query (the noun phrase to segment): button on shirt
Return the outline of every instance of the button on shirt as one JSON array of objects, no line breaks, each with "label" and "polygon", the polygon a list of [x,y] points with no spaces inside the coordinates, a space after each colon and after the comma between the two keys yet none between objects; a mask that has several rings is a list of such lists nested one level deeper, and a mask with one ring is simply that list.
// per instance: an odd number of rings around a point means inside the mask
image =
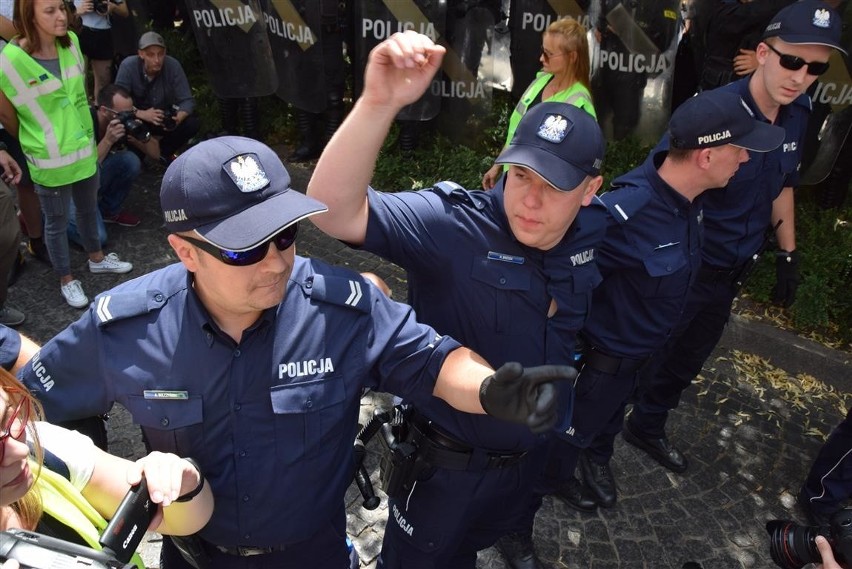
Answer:
[{"label": "button on shirt", "polygon": [[[713,268],[724,269],[741,266],[757,252],[764,240],[766,231],[771,225],[772,204],[784,187],[795,187],[799,182],[799,168],[805,131],[810,113],[810,98],[806,95],[802,95],[788,105],[782,106],[774,124],[783,127],[786,133],[783,145],[767,153],[749,152],[749,161],[741,165],[726,187],[709,191],[703,195],[705,243],[702,254],[705,265]],[[739,94],[759,120],[768,121],[758,108],[749,91],[748,77],[719,88]],[[669,138],[665,137],[654,151],[668,148]]]},{"label": "button on shirt", "polygon": [[594,291],[591,312],[583,333],[591,345],[612,356],[639,359],[647,357],[664,344],[683,309],[690,284],[694,281],[701,263],[702,215],[700,202],[691,203],[662,180],[657,171],[667,153],[659,152],[649,157],[640,167],[613,181],[613,189],[600,197],[613,217],[604,241],[600,247],[597,261],[604,280]]},{"label": "button on shirt", "polygon": [[[576,332],[582,327],[591,301],[591,291],[601,280],[594,262],[594,252],[605,231],[606,211],[599,203],[583,209],[561,243],[547,252],[524,246],[513,237],[503,207],[503,182],[491,191],[468,191],[459,187],[449,195],[439,189],[388,194],[369,190],[370,217],[363,248],[394,262],[407,271],[409,300],[420,320],[466,344],[496,367],[513,360],[527,366],[551,363],[571,364]],[[505,451],[526,450],[537,441],[528,428],[488,417],[459,413],[434,396],[417,408],[450,434],[475,446]],[[546,316],[554,298],[559,310],[551,319]]]},{"label": "button on shirt", "polygon": [[[418,401],[430,398],[436,376],[448,352],[459,346],[453,339],[438,336],[431,328],[417,324],[409,307],[392,302],[356,274],[297,256],[285,299],[244,332],[240,345],[219,330],[200,302],[182,265],[174,265],[133,280],[99,296],[88,313],[45,345],[34,364],[23,371],[23,380],[39,397],[51,422],[69,420],[106,412],[116,400],[128,409],[154,449],[196,459],[216,496],[216,509],[200,536],[215,544],[261,546],[295,543],[326,529],[334,516],[343,516],[344,494],[351,481],[352,452],[363,387],[367,386]],[[336,279],[360,283],[364,308],[358,308],[319,299],[318,285]],[[132,316],[104,321],[107,307],[114,317],[126,303],[142,305]]]}]

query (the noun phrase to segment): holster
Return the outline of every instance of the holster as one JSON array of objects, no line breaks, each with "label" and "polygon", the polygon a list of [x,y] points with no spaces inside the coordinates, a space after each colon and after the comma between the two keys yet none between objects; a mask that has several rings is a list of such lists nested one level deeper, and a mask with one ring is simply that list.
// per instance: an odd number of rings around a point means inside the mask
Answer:
[{"label": "holster", "polygon": [[170,536],[166,539],[170,539],[174,545],[186,562],[196,569],[207,569],[210,564],[210,559],[202,539],[196,535],[191,535],[187,536]]},{"label": "holster", "polygon": [[380,478],[383,491],[391,498],[398,499],[404,499],[411,491],[420,474],[431,467],[422,457],[421,446],[422,440],[416,430],[410,428],[406,425],[393,426],[386,424],[381,427],[381,435],[380,439],[385,447],[385,451],[380,459]]}]

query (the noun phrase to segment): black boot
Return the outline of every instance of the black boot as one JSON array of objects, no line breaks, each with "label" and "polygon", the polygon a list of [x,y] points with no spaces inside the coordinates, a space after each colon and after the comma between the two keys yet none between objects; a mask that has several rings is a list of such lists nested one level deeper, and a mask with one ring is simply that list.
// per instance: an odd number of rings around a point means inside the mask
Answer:
[{"label": "black boot", "polygon": [[317,130],[317,115],[313,113],[296,109],[295,112],[296,125],[300,138],[300,144],[289,157],[289,161],[298,162],[312,160],[318,157],[321,151],[320,134]]},{"label": "black boot", "polygon": [[222,133],[228,135],[239,135],[238,122],[238,110],[239,100],[231,98],[219,98],[220,119],[222,128]]},{"label": "black boot", "polygon": [[507,566],[511,569],[544,569],[544,566],[535,551],[531,534],[521,533],[511,533],[502,537],[496,542],[495,547],[503,557]]},{"label": "black boot", "polygon": [[602,465],[595,462],[589,458],[585,453],[581,453],[579,460],[579,469],[581,473],[584,484],[593,494],[598,505],[607,508],[614,506],[617,500],[617,486],[608,463]]}]

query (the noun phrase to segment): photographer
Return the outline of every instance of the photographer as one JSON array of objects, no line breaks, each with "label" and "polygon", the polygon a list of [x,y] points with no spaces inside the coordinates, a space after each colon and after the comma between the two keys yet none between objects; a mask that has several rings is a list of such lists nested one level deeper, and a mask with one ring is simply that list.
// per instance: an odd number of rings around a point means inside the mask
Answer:
[{"label": "photographer", "polygon": [[155,32],[147,32],[140,37],[138,55],[125,58],[120,65],[115,82],[130,93],[138,108],[137,117],[149,123],[152,133],[159,143],[159,159],[166,165],[172,161],[176,152],[182,148],[200,129],[200,120],[193,112],[195,105],[186,76],[179,62],[166,54],[165,43],[161,35]]},{"label": "photographer", "polygon": [[[148,130],[146,124],[136,118],[133,101],[126,89],[111,83],[99,92],[96,105],[91,108],[98,159],[100,179],[98,195],[99,215],[98,224],[101,243],[106,241],[105,223],[111,223],[133,228],[141,222],[138,217],[121,208],[142,168],[138,152],[156,161],[159,156],[159,146]],[[68,236],[72,242],[81,243],[72,212],[69,221]]]},{"label": "photographer", "polygon": [[112,16],[128,17],[129,13],[127,5],[123,0],[74,0],[73,4],[82,24],[79,34],[81,51],[86,57],[91,67],[93,78],[93,87],[91,92],[95,97],[102,88],[111,82],[111,75],[113,59],[115,54],[110,21]]}]

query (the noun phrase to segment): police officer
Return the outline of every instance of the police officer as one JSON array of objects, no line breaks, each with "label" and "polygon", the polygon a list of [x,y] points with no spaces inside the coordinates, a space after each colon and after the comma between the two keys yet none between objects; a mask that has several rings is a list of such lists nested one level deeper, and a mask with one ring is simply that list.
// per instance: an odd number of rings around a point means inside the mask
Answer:
[{"label": "police officer", "polygon": [[667,345],[651,362],[647,376],[642,378],[638,400],[625,424],[623,434],[625,440],[643,450],[665,467],[675,472],[684,472],[688,465],[686,457],[666,438],[665,425],[669,411],[677,407],[682,391],[690,385],[721,336],[739,285],[747,274],[753,258],[765,245],[767,232],[774,227],[779,249],[776,253],[777,282],[773,294],[776,301],[785,305],[793,303],[798,282],[798,254],[795,237],[793,188],[798,184],[802,143],[810,109],[810,100],[805,91],[827,67],[832,48],[840,50],[841,22],[836,12],[820,0],[801,0],[780,11],[768,25],[756,50],[758,68],[752,75],[721,88],[740,95],[758,118],[784,128],[787,136],[780,147],[742,166],[724,189],[704,195],[705,244],[702,249],[703,264],[697,279],[691,288],[686,307]]},{"label": "police officer", "polygon": [[[326,210],[324,205],[289,188],[290,177],[273,150],[250,138],[224,137],[205,141],[180,156],[165,173],[160,196],[170,245],[180,261],[100,295],[84,316],[45,345],[20,375],[43,402],[48,420],[65,420],[106,412],[116,400],[129,410],[151,449],[194,458],[207,476],[217,502],[211,521],[201,530],[195,551],[206,558],[210,569],[249,567],[248,556],[270,568],[339,568],[348,566],[343,495],[352,478],[352,448],[362,388],[369,387],[425,402],[433,393],[461,410],[518,420],[536,431],[549,428],[555,419],[556,378],[573,378],[571,367],[547,366],[525,370],[515,363],[492,375],[480,357],[430,328],[416,323],[409,307],[391,301],[355,273],[294,255],[298,221]],[[163,546],[163,568],[186,567],[170,541]]]},{"label": "police officer", "polygon": [[799,503],[805,511],[811,523],[822,526],[828,525],[831,515],[846,505],[852,496],[852,408],[850,408],[846,416],[831,433],[815,459],[803,486],[798,495]]},{"label": "police officer", "polygon": [[[602,434],[609,422],[621,427],[626,402],[633,391],[639,371],[651,355],[663,346],[683,310],[689,287],[695,281],[701,261],[702,225],[702,196],[707,189],[724,187],[749,156],[747,150],[764,153],[778,147],[784,141],[784,129],[758,121],[736,93],[709,90],[686,101],[673,113],[668,130],[670,149],[654,151],[642,165],[613,181],[612,190],[602,195],[612,220],[596,260],[604,280],[594,291],[591,314],[583,328],[583,366],[576,385],[575,409],[571,429],[552,440],[544,486],[577,510],[590,511],[598,505],[610,507],[616,503],[616,486],[608,465],[613,452],[614,434]],[[573,477],[578,461],[585,488]]]},{"label": "police officer", "polygon": [[[599,173],[605,147],[601,131],[590,114],[567,103],[542,103],[530,108],[497,163],[509,164],[509,171],[491,192],[469,191],[449,181],[420,192],[382,193],[368,188],[378,152],[399,109],[421,97],[441,63],[445,51],[425,36],[410,32],[393,36],[373,49],[366,69],[364,93],[321,155],[307,193],[330,203],[330,213],[313,223],[334,237],[382,256],[407,269],[409,302],[425,322],[463,338],[493,365],[516,359],[526,365],[571,362],[575,336],[585,317],[592,289],[601,279],[594,264],[595,248],[605,230],[606,212],[593,196],[603,181]],[[387,523],[380,563],[381,567],[475,567],[477,550],[486,548],[518,524],[544,456],[541,440],[514,426],[456,411],[437,398],[415,402],[412,426],[435,446],[463,457],[463,461],[435,460],[428,479],[418,479],[410,495],[389,498],[393,517]],[[524,567],[540,567],[529,540],[512,549]]]}]

